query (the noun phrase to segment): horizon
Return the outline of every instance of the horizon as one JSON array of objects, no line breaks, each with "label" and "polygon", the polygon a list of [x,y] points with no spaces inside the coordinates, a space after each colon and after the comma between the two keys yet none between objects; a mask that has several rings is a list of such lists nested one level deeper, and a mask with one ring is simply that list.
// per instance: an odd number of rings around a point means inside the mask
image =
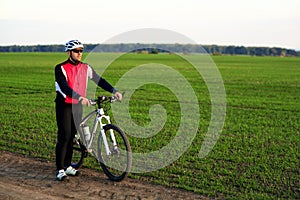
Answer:
[{"label": "horizon", "polygon": [[[188,45],[192,45],[209,46],[214,46],[225,47],[232,46],[237,47],[254,48],[280,48],[290,50],[300,51],[300,48],[296,49],[283,47],[277,46],[254,46],[236,45],[227,45],[209,44],[201,44],[183,43],[101,43],[86,43],[83,45],[108,45],[125,44],[146,44],[144,45],[155,44],[159,45],[162,44],[173,44]],[[0,47],[17,46],[53,46],[57,45],[58,46],[64,46],[64,44],[27,44],[21,45],[17,44],[14,44],[10,45],[0,45]]]}]

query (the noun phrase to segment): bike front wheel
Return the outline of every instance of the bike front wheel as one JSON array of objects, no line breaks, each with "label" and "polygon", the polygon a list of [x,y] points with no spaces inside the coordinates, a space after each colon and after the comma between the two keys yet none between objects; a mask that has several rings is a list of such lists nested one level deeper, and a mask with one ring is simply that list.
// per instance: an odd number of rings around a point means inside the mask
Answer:
[{"label": "bike front wheel", "polygon": [[[105,132],[107,143],[108,141],[108,147],[110,152],[109,154],[105,148],[103,138],[100,136],[98,139],[98,148],[99,158],[100,164],[104,172],[110,180],[116,181],[120,181],[127,177],[127,176],[130,171],[132,163],[132,154],[130,145],[128,140],[126,136],[122,130],[117,126],[112,124],[108,124],[103,127]],[[113,143],[113,136],[117,144],[116,147]]]}]

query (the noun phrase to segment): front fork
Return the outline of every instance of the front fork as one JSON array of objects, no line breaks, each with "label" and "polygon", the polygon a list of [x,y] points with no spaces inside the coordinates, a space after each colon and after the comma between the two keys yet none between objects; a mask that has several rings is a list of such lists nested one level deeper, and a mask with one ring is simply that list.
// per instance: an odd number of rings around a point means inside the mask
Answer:
[{"label": "front fork", "polygon": [[[106,155],[110,155],[112,154],[111,149],[110,149],[108,144],[107,139],[104,128],[105,125],[110,124],[111,124],[110,117],[105,115],[103,115],[98,117],[98,121],[100,124],[101,130],[100,128],[101,135],[104,145],[106,151]],[[110,131],[110,136],[113,143],[114,149],[115,150],[117,149],[117,145],[116,140],[115,138],[113,129],[108,130]],[[107,123],[102,123],[105,121]]]}]

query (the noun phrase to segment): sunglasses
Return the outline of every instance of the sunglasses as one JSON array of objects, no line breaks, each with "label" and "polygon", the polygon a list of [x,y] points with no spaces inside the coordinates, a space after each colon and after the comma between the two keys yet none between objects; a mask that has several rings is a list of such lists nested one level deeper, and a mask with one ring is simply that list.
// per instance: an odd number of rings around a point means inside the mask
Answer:
[{"label": "sunglasses", "polygon": [[79,53],[79,52],[82,53],[83,51],[84,50],[79,50],[73,49],[72,52]]}]

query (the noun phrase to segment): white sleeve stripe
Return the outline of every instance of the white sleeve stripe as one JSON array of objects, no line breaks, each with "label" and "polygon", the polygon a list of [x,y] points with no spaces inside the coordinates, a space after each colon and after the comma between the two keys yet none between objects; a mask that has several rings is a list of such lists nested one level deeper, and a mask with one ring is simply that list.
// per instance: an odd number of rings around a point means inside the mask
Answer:
[{"label": "white sleeve stripe", "polygon": [[93,74],[92,69],[88,64],[88,70],[87,75],[88,73],[88,78],[92,79],[93,78]]},{"label": "white sleeve stripe", "polygon": [[64,98],[66,98],[66,94],[63,93],[60,88],[58,83],[56,81],[55,83],[55,87],[57,92],[61,93]]},{"label": "white sleeve stripe", "polygon": [[62,71],[66,79],[67,81],[68,79],[67,74],[64,68],[63,67],[62,65],[61,67]]}]

